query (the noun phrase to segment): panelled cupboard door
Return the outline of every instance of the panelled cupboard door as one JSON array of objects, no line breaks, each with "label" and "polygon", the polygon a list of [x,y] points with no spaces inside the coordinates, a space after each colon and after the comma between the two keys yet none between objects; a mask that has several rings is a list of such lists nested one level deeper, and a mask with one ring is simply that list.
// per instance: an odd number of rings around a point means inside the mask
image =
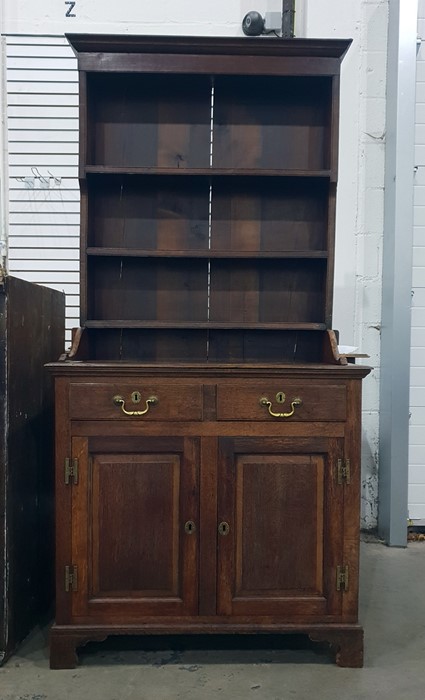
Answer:
[{"label": "panelled cupboard door", "polygon": [[219,442],[220,463],[218,521],[218,614],[226,615],[283,617],[287,620],[328,620],[341,614],[341,593],[336,591],[336,568],[341,562],[343,542],[343,488],[337,484],[336,463],[343,455],[343,441],[336,439],[298,439],[296,445],[293,440],[282,438],[221,438]]},{"label": "panelled cupboard door", "polygon": [[75,620],[109,620],[115,615],[122,621],[150,615],[187,615],[197,613],[198,567],[198,520],[199,498],[198,490],[199,440],[191,438],[98,438],[74,438],[72,442],[73,454],[79,461],[78,483],[72,486],[72,537],[73,565],[77,567],[77,590],[73,591],[72,615]]}]

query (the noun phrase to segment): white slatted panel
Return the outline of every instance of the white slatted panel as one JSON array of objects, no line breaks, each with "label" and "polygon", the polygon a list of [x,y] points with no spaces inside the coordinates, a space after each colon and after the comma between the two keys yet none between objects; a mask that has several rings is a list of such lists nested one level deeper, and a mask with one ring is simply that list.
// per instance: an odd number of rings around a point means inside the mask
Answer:
[{"label": "white slatted panel", "polygon": [[7,99],[9,167],[9,271],[18,277],[64,291],[67,296],[66,343],[69,347],[71,328],[79,325],[79,227],[78,144],[78,79],[76,59],[64,36],[7,36],[6,40],[7,52]]},{"label": "white slatted panel", "polygon": [[411,414],[409,438],[409,516],[413,519],[425,519],[425,0],[419,0],[418,33],[423,41],[418,54],[416,96],[415,158],[417,167],[414,192],[414,235],[412,285],[413,289],[412,306],[411,363],[410,394],[410,410]]}]

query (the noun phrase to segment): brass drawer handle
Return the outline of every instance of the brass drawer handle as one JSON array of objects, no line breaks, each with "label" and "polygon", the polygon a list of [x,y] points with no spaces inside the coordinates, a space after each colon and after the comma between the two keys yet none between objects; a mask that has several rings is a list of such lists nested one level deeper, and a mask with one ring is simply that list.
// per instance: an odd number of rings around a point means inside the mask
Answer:
[{"label": "brass drawer handle", "polygon": [[158,399],[156,396],[152,396],[146,399],[146,409],[139,411],[130,411],[126,410],[125,405],[125,401],[123,397],[119,395],[113,396],[113,402],[116,406],[120,406],[123,413],[128,416],[142,416],[148,413],[151,404],[154,405],[158,403]]},{"label": "brass drawer handle", "polygon": [[293,399],[291,403],[291,412],[281,413],[282,412],[277,413],[272,411],[272,402],[265,397],[260,398],[260,399],[260,405],[268,408],[268,411],[271,416],[277,418],[288,418],[294,415],[296,406],[302,405],[302,400],[298,397]]}]

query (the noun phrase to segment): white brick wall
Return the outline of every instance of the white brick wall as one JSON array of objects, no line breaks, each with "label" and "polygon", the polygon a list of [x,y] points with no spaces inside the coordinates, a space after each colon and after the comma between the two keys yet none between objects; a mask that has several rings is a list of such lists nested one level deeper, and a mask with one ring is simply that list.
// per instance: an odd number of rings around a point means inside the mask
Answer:
[{"label": "white brick wall", "polygon": [[385,136],[386,61],[388,21],[388,2],[364,2],[363,7],[361,38],[362,42],[361,55],[362,76],[360,91],[360,122],[358,212],[355,235],[357,244],[355,325],[357,329],[357,345],[370,356],[369,362],[375,370],[364,382],[362,460],[362,505],[363,525],[371,527],[376,526],[377,516],[379,452],[379,406],[381,302],[382,286],[381,282],[384,212]]},{"label": "white brick wall", "polygon": [[310,36],[343,35],[353,37],[353,44],[344,60],[342,74],[340,160],[338,194],[334,318],[334,326],[341,331],[341,343],[356,346],[371,357],[366,362],[374,367],[374,371],[365,381],[363,387],[362,477],[362,525],[366,528],[374,528],[377,522],[379,446],[379,390],[382,250],[383,242],[385,136],[386,60],[388,20],[388,0],[360,0],[345,3],[342,13],[340,0],[327,0],[326,3],[308,2],[308,31]]},{"label": "white brick wall", "polygon": [[[253,7],[252,0],[227,1],[159,0],[155,3],[137,3],[133,0],[104,0],[100,5],[94,0],[76,0],[75,18],[65,18],[65,4],[54,0],[4,0],[3,32],[7,33],[10,155],[10,266],[15,274],[65,289],[68,293],[68,326],[76,325],[78,297],[78,234],[75,115],[76,75],[72,56],[63,39],[45,34],[62,35],[64,31],[149,33],[242,36],[241,19]],[[370,363],[377,369],[364,383],[364,421],[362,445],[363,473],[363,526],[374,527],[377,517],[379,343],[385,124],[385,78],[388,0],[344,0],[343,11],[341,0],[297,0],[306,36],[354,38],[342,68],[340,158],[338,201],[334,326],[341,331],[341,344],[357,346],[370,355]],[[28,189],[19,177],[31,177],[33,166],[43,175],[49,169],[62,183],[46,191]],[[254,7],[261,12],[281,9],[281,0],[259,0]]]}]

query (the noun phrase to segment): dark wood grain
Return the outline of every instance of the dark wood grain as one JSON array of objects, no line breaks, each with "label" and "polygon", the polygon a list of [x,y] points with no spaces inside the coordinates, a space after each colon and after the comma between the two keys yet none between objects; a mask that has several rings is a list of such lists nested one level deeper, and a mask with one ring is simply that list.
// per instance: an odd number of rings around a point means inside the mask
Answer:
[{"label": "dark wood grain", "polygon": [[89,278],[91,282],[92,296],[92,303],[88,310],[88,319],[108,321],[114,319],[150,321],[207,321],[208,311],[207,262],[203,260],[200,264],[189,260],[174,260],[166,263],[159,259],[148,261],[129,258],[101,258],[89,259]]},{"label": "dark wood grain", "polygon": [[[78,567],[78,590],[74,595],[73,616],[100,621],[110,614],[116,616],[156,614],[195,614],[197,610],[198,533],[199,523],[199,444],[192,438],[173,440],[164,445],[160,439],[151,438],[135,445],[133,454],[131,440],[125,439],[110,444],[106,437],[90,444],[83,438],[74,438],[74,453],[79,455],[81,479],[73,491],[73,561]],[[185,531],[185,522],[194,521],[195,529],[189,535]],[[107,450],[111,447],[116,447],[112,453]]]},{"label": "dark wood grain", "polygon": [[309,322],[284,322],[226,321],[193,321],[159,320],[119,319],[115,318],[106,320],[90,320],[85,322],[85,329],[97,329],[101,330],[106,329],[154,329],[159,331],[164,330],[193,329],[192,330],[204,329],[208,330],[221,329],[226,329],[238,331],[249,330],[309,331],[321,333],[323,342],[323,333],[326,329],[325,323]]},{"label": "dark wood grain", "polygon": [[235,540],[236,538],[235,598],[256,598],[273,594],[278,598],[297,591],[302,595],[323,595],[323,536],[324,504],[323,500],[324,478],[323,458],[310,455],[276,455],[272,457],[263,455],[241,455],[237,457],[235,478],[236,486]]},{"label": "dark wood grain", "polygon": [[[75,332],[72,352],[51,366],[57,390],[57,582],[57,622],[51,636],[51,666],[73,667],[77,646],[109,634],[238,633],[302,633],[329,644],[341,665],[361,665],[362,633],[357,621],[360,469],[360,382],[370,369],[349,365],[339,353],[332,325],[340,63],[349,41],[71,35],[81,74],[80,142],[82,330]],[[71,448],[81,467],[79,482],[66,487],[59,476]],[[78,590],[64,593],[63,574],[65,564],[78,564]],[[127,415],[112,400],[122,394],[126,410],[144,409],[151,394],[159,399],[144,415]],[[353,460],[351,483],[338,483],[338,460]],[[348,565],[351,574],[348,590],[337,590],[336,567]],[[134,390],[141,393],[141,403],[133,403]]]},{"label": "dark wood grain", "polygon": [[44,371],[44,363],[60,357],[64,348],[64,294],[0,273],[0,391],[2,408],[0,418],[0,597],[2,603],[0,618],[0,664],[5,661],[17,646],[46,613],[53,599],[54,580],[53,557],[54,548],[53,503],[54,462],[53,447],[53,388],[51,379]]},{"label": "dark wood grain", "polygon": [[164,53],[146,53],[142,55],[134,55],[130,57],[124,54],[82,54],[79,58],[80,69],[90,72],[96,72],[150,74],[156,72],[163,74],[182,75],[190,74],[199,75],[210,75],[218,71],[222,75],[237,75],[246,74],[258,76],[282,75],[295,76],[332,76],[339,70],[340,62],[339,58],[305,56],[301,62],[296,56],[257,56],[251,55],[249,59],[242,55],[234,56],[230,51],[230,55],[223,54],[218,60],[216,56],[182,54],[168,55]]},{"label": "dark wood grain", "polygon": [[[246,251],[235,250],[227,251],[199,250],[155,250],[138,248],[102,247],[87,247],[87,256],[120,257],[131,257],[152,258],[156,257],[169,258],[224,258],[228,259],[235,258],[276,258],[276,252],[250,250]],[[280,258],[306,258],[310,259],[323,258],[327,258],[329,254],[324,250],[310,251],[311,250],[291,251],[284,250],[281,255]]]},{"label": "dark wood grain", "polygon": [[[103,383],[97,381],[90,383],[79,383],[71,384],[69,388],[69,411],[70,419],[89,420],[112,420],[127,421],[133,417],[124,414],[121,407],[114,404],[114,397],[118,395],[122,397],[125,403],[124,408],[128,411],[144,410],[146,406],[146,400],[151,397],[156,397],[156,403],[151,405],[146,415],[133,418],[139,421],[161,421],[202,420],[203,408],[202,386],[198,384],[160,384],[135,378],[134,382],[122,381]],[[140,401],[136,404],[132,399],[133,392],[140,392]]]},{"label": "dark wood grain", "polygon": [[234,168],[228,167],[222,168],[209,166],[202,168],[187,168],[148,166],[125,166],[85,165],[83,172],[86,176],[97,175],[106,175],[110,177],[115,175],[130,176],[156,176],[151,179],[164,179],[170,176],[184,180],[194,176],[201,179],[225,176],[228,180],[244,177],[255,178],[260,176],[267,179],[277,177],[285,178],[312,179],[327,179],[334,182],[335,173],[328,169],[297,169],[281,167],[277,168]]},{"label": "dark wood grain", "polygon": [[[203,424],[175,423],[173,429],[181,438],[170,438],[165,424],[130,420],[113,430],[118,421],[90,421],[90,395],[96,406],[96,373],[90,383],[75,380],[85,367],[79,364],[74,380],[57,378],[81,388],[80,396],[87,397],[87,420],[72,423],[74,435],[81,435],[74,448],[84,471],[86,462],[79,445],[84,445],[85,454],[103,460],[113,482],[107,493],[93,499],[93,518],[98,520],[101,503],[118,503],[139,504],[141,512],[124,518],[128,525],[147,515],[157,499],[155,493],[168,491],[161,486],[156,491],[146,475],[151,500],[145,509],[142,505],[145,489],[137,496],[138,491],[131,480],[121,483],[117,475],[122,466],[136,474],[139,463],[143,470],[150,461],[161,465],[168,455],[184,455],[185,464],[200,465],[200,492],[196,482],[181,484],[181,493],[186,493],[197,514],[193,519],[199,527],[199,570],[196,562],[197,548],[185,559],[187,575],[198,575],[200,584],[199,609],[196,605],[185,621],[174,625],[173,618],[179,619],[178,600],[158,596],[147,599],[129,590],[90,594],[84,585],[90,581],[90,568],[82,580],[82,591],[73,594],[72,629],[85,620],[91,633],[101,621],[105,627],[112,618],[120,621],[120,633],[185,630],[215,632],[223,625],[229,631],[268,630],[272,620],[277,630],[287,629],[289,619],[297,622],[293,629],[311,632],[315,623],[353,621],[353,603],[350,592],[336,592],[336,569],[345,555],[344,535],[340,525],[344,518],[344,487],[337,484],[336,464],[343,454],[344,421],[336,434],[340,438],[326,437],[332,424],[309,421],[302,423],[262,423],[258,420],[230,421],[227,430],[218,412],[216,421],[211,410],[214,406],[214,388],[218,382],[217,406],[220,411],[223,397],[229,396],[227,405],[249,390],[250,379],[246,369],[241,369],[239,384],[226,379],[219,368],[209,380],[199,369],[196,382],[208,396],[209,415]],[[105,545],[117,535],[112,525],[119,516],[104,520],[104,527],[93,530],[93,555],[85,549],[90,529],[86,515],[88,493],[100,493],[95,477],[91,487],[83,475],[80,484],[73,488],[73,498],[82,504],[74,509],[74,556],[80,557],[79,568],[97,561],[96,548],[104,537],[103,550],[108,558],[113,548]],[[346,381],[340,371],[360,378],[366,370],[359,367],[339,368],[321,367],[322,374],[328,378],[316,393],[329,397],[329,407],[340,407],[339,417],[343,419],[345,401],[336,397],[346,395]],[[309,377],[320,370],[306,366],[299,372],[301,389],[313,391]],[[159,386],[169,387],[173,371],[171,366],[168,371],[157,368]],[[118,540],[126,543],[120,550],[123,554],[133,548],[133,528]],[[343,650],[353,648],[350,636],[334,630]],[[224,537],[216,533],[220,520],[228,520],[232,533]],[[118,385],[132,387],[134,383],[109,377],[107,394]],[[105,377],[120,371],[116,366],[99,368]],[[342,663],[354,663],[352,653],[342,651]],[[71,662],[71,640],[64,653],[64,665]],[[175,376],[174,386],[184,396],[184,382]],[[135,567],[141,556],[129,556],[124,560]],[[359,411],[358,394],[353,394],[351,408]],[[342,608],[344,596],[349,596],[351,601],[346,614]],[[262,578],[260,571],[273,565],[270,575]],[[51,657],[56,666],[61,653],[60,647]],[[132,366],[133,377],[140,375],[141,365]],[[216,581],[218,588],[217,615],[214,615]],[[218,538],[218,558],[210,542]],[[192,596],[199,588],[191,583],[187,590]],[[277,387],[282,370],[274,368]],[[75,416],[81,413],[73,397]],[[188,437],[203,434],[199,442]],[[286,552],[283,559],[276,555],[281,549]],[[300,549],[300,529],[305,540]],[[125,487],[126,482],[130,491],[124,499]],[[137,537],[134,547],[143,546]],[[287,383],[293,375],[288,370]],[[219,438],[220,451],[215,450]]]},{"label": "dark wood grain", "polygon": [[209,335],[209,358],[211,362],[250,363],[293,363],[318,362],[322,361],[323,334],[313,328],[309,331],[301,328],[297,329],[289,327],[277,329],[268,328],[266,335],[257,322],[255,329],[243,330],[240,325],[233,330],[210,330]]},{"label": "dark wood grain", "polygon": [[79,351],[75,348],[70,359],[107,362],[119,361],[134,362],[151,365],[156,362],[178,364],[181,368],[190,361],[198,365],[233,364],[242,362],[247,366],[251,363],[291,364],[295,368],[306,363],[318,363],[325,361],[336,366],[346,358],[339,359],[333,354],[325,354],[324,349],[329,350],[327,336],[325,341],[323,324],[288,324],[245,324],[245,329],[239,324],[218,323],[214,324],[188,323],[172,324],[153,322],[149,323],[116,321],[102,322],[86,322]]},{"label": "dark wood grain", "polygon": [[199,605],[199,615],[215,615],[217,610],[217,526],[218,522],[217,513],[217,470],[218,442],[216,436],[203,438],[201,445],[201,468],[200,491],[200,549],[199,590],[200,594]]},{"label": "dark wood grain", "polygon": [[172,622],[159,619],[151,620],[142,626],[102,625],[75,625],[71,628],[55,625],[51,632],[51,644],[52,650],[51,669],[71,669],[77,666],[77,649],[92,641],[104,641],[108,636],[127,635],[163,635],[172,632],[176,634],[252,634],[265,633],[291,635],[306,634],[313,642],[328,643],[336,658],[336,663],[343,667],[359,668],[363,666],[363,630],[359,625],[329,624],[312,624],[307,625],[276,622],[271,623],[269,618],[255,623],[247,623],[237,617],[231,622],[222,618],[203,617],[195,621],[173,619]]},{"label": "dark wood grain", "polygon": [[[142,455],[138,454],[110,455],[94,455],[93,466],[93,513],[93,577],[91,594],[95,597],[101,595],[110,596],[128,596],[132,590],[153,597],[179,597],[179,578],[178,559],[180,519],[179,494],[181,462],[178,455]],[[136,531],[142,537],[134,537]]]},{"label": "dark wood grain", "polygon": [[90,104],[88,127],[94,140],[92,154],[94,159],[93,164],[117,166],[207,167],[209,162],[210,120],[210,78],[181,76],[177,83],[172,76],[132,75],[107,76],[100,74],[90,74],[88,84]]},{"label": "dark wood grain", "polygon": [[134,54],[152,53],[156,52],[160,54],[168,53],[172,56],[183,54],[207,55],[215,57],[214,63],[218,62],[217,57],[221,55],[272,56],[290,56],[300,59],[306,57],[330,57],[342,60],[351,43],[351,39],[307,39],[297,38],[289,40],[279,39],[265,42],[263,38],[249,38],[251,39],[229,37],[223,38],[218,37],[174,36],[153,36],[100,34],[83,34],[67,33],[66,36],[77,55],[103,52],[129,55],[129,64]]},{"label": "dark wood grain", "polygon": [[[295,44],[268,42],[260,53],[260,43],[253,41],[251,54],[246,43],[232,40],[182,41],[153,38],[151,45],[142,38],[128,40],[129,52],[120,53],[118,40],[93,37],[93,47],[105,44],[112,52],[78,52],[81,75],[81,166],[82,188],[81,323],[102,333],[90,333],[90,353],[98,360],[205,361],[321,361],[322,343],[298,331],[331,328],[337,131],[339,62],[349,43],[329,43],[329,55],[325,57],[325,43],[312,41],[310,56],[306,42]],[[267,334],[267,342],[258,344],[259,335],[251,330],[286,331]],[[86,44],[74,35],[75,48]],[[114,327],[119,333],[102,331]],[[144,332],[126,332],[140,327]]]},{"label": "dark wood grain", "polygon": [[337,629],[339,628],[324,630],[315,630],[310,633],[309,637],[312,641],[319,642],[325,642],[329,644],[330,648],[335,655],[337,665],[341,667],[356,668],[363,668],[363,629],[358,626],[352,629]]},{"label": "dark wood grain", "polygon": [[327,247],[326,237],[328,221],[327,209],[329,184],[326,180],[285,178],[262,179],[244,178],[231,184],[231,188],[227,179],[221,178],[213,181],[212,198],[212,235],[211,246],[213,251],[266,251],[270,252],[308,251],[312,254],[316,251],[326,251]]},{"label": "dark wood grain", "polygon": [[55,561],[56,583],[55,597],[56,611],[56,623],[61,624],[69,623],[72,618],[71,599],[65,590],[64,579],[66,566],[72,565],[72,541],[71,537],[72,491],[65,483],[65,460],[72,457],[71,432],[70,428],[68,395],[69,391],[69,383],[64,377],[55,379],[55,484],[54,488],[55,502]]},{"label": "dark wood grain", "polygon": [[345,455],[350,461],[351,483],[344,486],[344,561],[349,565],[353,575],[350,587],[343,599],[343,608],[346,616],[355,619],[358,607],[359,583],[360,527],[358,515],[360,508],[360,493],[355,486],[361,479],[361,422],[354,419],[361,412],[361,403],[362,387],[361,383],[350,381],[347,387],[347,402],[348,418],[345,431]]},{"label": "dark wood grain", "polygon": [[134,362],[150,363],[154,362],[165,363],[169,362],[181,364],[185,362],[200,362],[207,358],[207,330],[189,330],[185,327],[175,328],[160,326],[154,326],[156,332],[152,334],[152,327],[147,325],[143,328],[127,328],[124,322],[114,325],[103,322],[95,329],[85,328],[83,336],[85,340],[80,352],[74,355],[72,359],[81,360],[91,359],[95,361]]},{"label": "dark wood grain", "polygon": [[[331,543],[328,501],[333,489],[332,469],[333,455],[332,440],[325,447],[322,441],[304,440],[304,449],[311,454],[300,453],[301,440],[291,454],[290,442],[286,445],[270,439],[235,439],[221,438],[220,443],[220,457],[219,520],[223,519],[230,524],[230,535],[219,537],[218,611],[222,614],[243,615],[285,615],[287,619],[311,615],[341,614],[341,595],[335,595],[335,580],[331,581],[327,572],[334,571],[343,550],[339,542],[339,553]],[[333,523],[342,515],[342,498],[333,502]],[[324,451],[326,455],[325,459],[319,454]]]},{"label": "dark wood grain", "polygon": [[[217,420],[250,420],[286,423],[296,421],[345,421],[347,417],[347,411],[346,402],[347,398],[345,386],[327,383],[297,383],[287,379],[276,379],[274,383],[264,381],[256,384],[246,381],[244,385],[229,383],[225,386],[219,386],[217,390]],[[271,410],[276,413],[291,412],[291,402],[295,399],[300,399],[302,403],[296,406],[293,415],[285,419],[277,419],[270,415],[267,406],[260,405],[260,400],[264,397],[272,402]],[[281,391],[286,398],[282,404],[277,401],[277,396]]]},{"label": "dark wood grain", "polygon": [[209,184],[207,180],[191,177],[183,179],[164,177],[159,180],[146,177],[111,176],[107,177],[89,177],[90,224],[90,236],[88,245],[103,247],[115,247],[130,251],[137,248],[156,251],[205,250],[208,246],[208,214]]},{"label": "dark wood grain", "polygon": [[262,167],[267,168],[282,167],[305,170],[326,169],[326,135],[330,110],[331,80],[323,78],[257,78],[239,75],[238,78],[222,77],[215,80],[214,117],[214,138],[213,163],[215,167]]},{"label": "dark wood grain", "polygon": [[307,260],[300,262],[293,260],[270,261],[260,260],[255,264],[248,261],[225,261],[213,260],[211,266],[210,321],[285,323],[324,323],[324,304],[325,268],[323,260]]}]

